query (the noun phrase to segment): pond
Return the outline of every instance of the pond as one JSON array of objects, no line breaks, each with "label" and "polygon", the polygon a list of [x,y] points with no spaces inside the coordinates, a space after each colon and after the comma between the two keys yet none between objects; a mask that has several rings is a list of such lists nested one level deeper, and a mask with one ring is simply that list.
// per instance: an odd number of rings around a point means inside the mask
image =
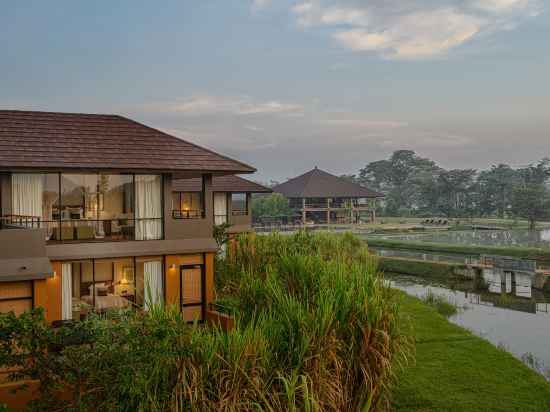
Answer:
[{"label": "pond", "polygon": [[513,246],[536,247],[546,247],[550,248],[550,229],[533,231],[525,230],[482,230],[460,231],[442,231],[430,233],[426,233],[395,235],[388,235],[387,238],[392,239],[412,241],[419,241],[440,243],[470,245],[487,246]]},{"label": "pond", "polygon": [[459,308],[457,313],[449,318],[450,321],[473,332],[473,333],[510,352],[530,366],[550,379],[550,300],[541,293],[532,290],[529,277],[508,279],[503,283],[498,279],[486,278],[487,287],[482,290],[476,289],[473,282],[464,282],[452,285],[417,277],[387,274],[387,278],[392,287],[402,290],[411,295],[422,298],[429,292],[444,297]]}]

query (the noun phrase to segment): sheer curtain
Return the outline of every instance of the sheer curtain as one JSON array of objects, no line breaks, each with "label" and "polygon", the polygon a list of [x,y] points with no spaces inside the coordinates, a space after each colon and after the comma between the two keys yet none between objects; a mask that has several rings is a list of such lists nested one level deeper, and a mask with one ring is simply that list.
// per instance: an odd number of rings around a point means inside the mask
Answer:
[{"label": "sheer curtain", "polygon": [[147,240],[160,239],[162,235],[162,206],[161,197],[162,199],[161,177],[157,175],[135,175],[135,205],[136,209],[135,211],[136,221],[135,225],[136,229],[136,240]]},{"label": "sheer curtain", "polygon": [[227,193],[214,193],[214,206],[215,224],[220,225],[227,222]]},{"label": "sheer curtain", "polygon": [[[43,214],[43,209],[42,202],[44,184],[43,179],[43,175],[39,174],[22,174],[16,173],[12,175],[12,214],[17,215],[31,217],[41,219]],[[29,221],[27,225],[31,226],[33,222]]]},{"label": "sheer curtain", "polygon": [[70,263],[63,263],[62,266],[61,282],[62,284],[62,319],[67,320],[72,319],[72,267]]},{"label": "sheer curtain", "polygon": [[149,261],[144,263],[144,307],[147,311],[154,305],[162,301],[163,292],[162,283],[162,262],[158,261]]}]

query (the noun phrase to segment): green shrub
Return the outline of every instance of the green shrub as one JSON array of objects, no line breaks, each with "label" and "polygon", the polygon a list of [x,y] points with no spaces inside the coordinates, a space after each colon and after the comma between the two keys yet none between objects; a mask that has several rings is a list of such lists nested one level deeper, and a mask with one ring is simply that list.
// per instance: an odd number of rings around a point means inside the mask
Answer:
[{"label": "green shrub", "polygon": [[379,259],[379,269],[385,273],[395,273],[412,275],[431,278],[451,278],[460,277],[455,270],[465,268],[464,265],[445,263],[440,262],[418,261],[397,258],[381,257]]},{"label": "green shrub", "polygon": [[[40,380],[40,397],[30,406],[35,410],[172,411],[370,411],[386,406],[396,367],[407,360],[409,341],[400,330],[398,295],[386,286],[376,271],[376,258],[369,255],[364,243],[350,235],[300,234],[292,236],[240,236],[235,248],[229,248],[226,259],[217,261],[218,291],[224,302],[236,316],[236,328],[226,333],[215,326],[189,325],[176,307],[155,306],[148,312],[123,311],[90,316],[87,320],[53,330],[46,324],[42,311],[38,310],[17,317],[12,314],[0,314],[0,367],[8,366],[18,368],[12,379],[30,378]],[[61,388],[70,395],[61,399],[57,395]]]},{"label": "green shrub", "polygon": [[456,306],[448,301],[448,299],[443,296],[438,295],[434,294],[430,289],[422,299],[427,305],[431,306],[437,310],[437,312],[446,317],[449,317],[456,314],[458,310]]}]

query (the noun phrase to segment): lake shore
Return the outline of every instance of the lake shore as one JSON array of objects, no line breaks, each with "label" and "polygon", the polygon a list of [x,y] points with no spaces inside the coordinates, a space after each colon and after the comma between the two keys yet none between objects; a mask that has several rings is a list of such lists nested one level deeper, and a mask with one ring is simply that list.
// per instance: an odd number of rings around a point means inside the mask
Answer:
[{"label": "lake shore", "polygon": [[433,308],[428,306],[418,299],[401,292],[395,292],[402,295],[401,312],[404,321],[408,323],[416,343],[416,364],[408,365],[398,376],[398,382],[393,392],[392,410],[405,411],[518,411],[550,411],[550,384],[540,375],[526,366],[509,353],[494,346],[489,342],[450,322]]},{"label": "lake shore", "polygon": [[550,263],[550,249],[546,248],[498,246],[486,246],[455,244],[405,240],[371,237],[367,237],[367,244],[372,247],[397,249],[406,250],[417,250],[421,251],[473,255],[479,255],[483,254],[490,255],[500,255],[535,260],[546,263]]}]

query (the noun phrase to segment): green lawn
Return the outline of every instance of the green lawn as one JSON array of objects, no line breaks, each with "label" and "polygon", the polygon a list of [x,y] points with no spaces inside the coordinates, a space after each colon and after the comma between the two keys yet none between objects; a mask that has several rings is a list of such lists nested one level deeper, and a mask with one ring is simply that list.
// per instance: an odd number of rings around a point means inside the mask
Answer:
[{"label": "green lawn", "polygon": [[550,411],[550,383],[524,365],[510,354],[497,348],[488,342],[449,322],[432,308],[415,298],[405,295],[402,306],[403,315],[413,330],[416,342],[416,362],[400,374],[398,384],[393,393],[392,410],[403,411]]}]

